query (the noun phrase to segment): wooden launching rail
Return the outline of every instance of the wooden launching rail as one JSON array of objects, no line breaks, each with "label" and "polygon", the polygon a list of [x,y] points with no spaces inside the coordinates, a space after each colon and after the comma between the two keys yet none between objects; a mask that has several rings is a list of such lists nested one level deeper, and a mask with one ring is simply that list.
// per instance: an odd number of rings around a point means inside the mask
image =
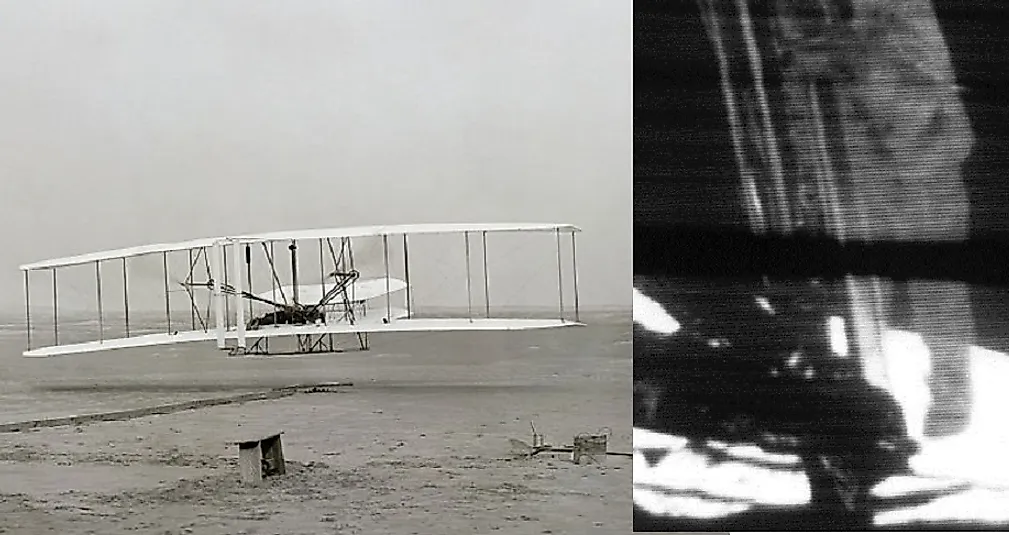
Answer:
[{"label": "wooden launching rail", "polygon": [[31,420],[4,424],[0,424],[0,433],[22,432],[41,428],[80,425],[99,422],[122,421],[156,415],[168,414],[202,408],[231,404],[278,399],[300,393],[333,392],[339,387],[351,387],[354,383],[340,383],[331,382],[325,383],[286,386],[265,391],[165,404],[148,407],[83,415]]}]

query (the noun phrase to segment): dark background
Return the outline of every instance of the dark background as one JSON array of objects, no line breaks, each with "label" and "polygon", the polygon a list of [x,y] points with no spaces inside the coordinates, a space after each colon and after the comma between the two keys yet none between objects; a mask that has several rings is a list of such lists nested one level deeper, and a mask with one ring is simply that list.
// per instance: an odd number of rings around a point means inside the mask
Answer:
[{"label": "dark background", "polygon": [[[693,0],[636,0],[634,55],[634,213],[636,230],[649,226],[652,233],[690,225],[713,229],[727,225],[745,230],[745,218],[738,192],[738,173],[733,156],[726,114],[719,86],[717,63]],[[951,51],[959,84],[965,88],[963,96],[977,139],[964,173],[972,205],[972,236],[998,242],[1009,242],[1009,185],[1004,178],[1009,168],[1009,97],[1003,94],[1009,68],[1007,26],[1009,10],[1000,2],[936,1],[934,5]],[[1009,287],[974,284],[972,294],[980,345],[1009,353]],[[1009,259],[998,255],[972,254],[972,262],[1006,264]],[[648,244],[635,241],[635,257],[654,255]],[[698,244],[683,243],[684,255]]]}]

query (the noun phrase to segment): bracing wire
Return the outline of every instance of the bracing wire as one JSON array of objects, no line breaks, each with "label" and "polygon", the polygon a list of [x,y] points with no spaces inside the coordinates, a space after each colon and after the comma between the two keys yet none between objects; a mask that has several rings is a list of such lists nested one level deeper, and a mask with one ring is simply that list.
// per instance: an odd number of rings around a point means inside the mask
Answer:
[{"label": "bracing wire", "polygon": [[283,289],[283,285],[280,280],[277,274],[273,256],[271,255],[270,251],[265,242],[262,245],[265,257],[266,257],[271,269],[271,274],[276,285],[277,290],[279,291],[284,302],[287,303],[288,301]]}]

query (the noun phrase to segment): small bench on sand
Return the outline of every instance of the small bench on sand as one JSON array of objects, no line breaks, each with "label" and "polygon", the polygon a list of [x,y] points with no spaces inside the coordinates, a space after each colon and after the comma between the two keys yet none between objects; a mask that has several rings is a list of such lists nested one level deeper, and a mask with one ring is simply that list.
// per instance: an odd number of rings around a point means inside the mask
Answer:
[{"label": "small bench on sand", "polygon": [[242,483],[255,485],[261,482],[264,477],[276,475],[285,475],[286,469],[281,438],[283,431],[257,438],[233,442],[239,446],[239,466]]}]

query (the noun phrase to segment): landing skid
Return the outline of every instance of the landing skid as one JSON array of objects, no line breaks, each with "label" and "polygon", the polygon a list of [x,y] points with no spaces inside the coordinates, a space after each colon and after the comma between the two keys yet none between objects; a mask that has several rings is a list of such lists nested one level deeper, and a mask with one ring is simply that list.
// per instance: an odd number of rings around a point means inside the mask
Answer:
[{"label": "landing skid", "polygon": [[[314,335],[299,335],[295,337],[296,347],[274,345],[272,348],[269,337],[250,338],[251,345],[244,349],[237,347],[229,347],[229,356],[253,355],[258,356],[282,356],[342,353],[352,349],[342,347],[338,342],[339,335],[331,333]],[[370,350],[370,341],[367,333],[355,333],[353,336],[357,339],[357,350],[364,351]]]}]

